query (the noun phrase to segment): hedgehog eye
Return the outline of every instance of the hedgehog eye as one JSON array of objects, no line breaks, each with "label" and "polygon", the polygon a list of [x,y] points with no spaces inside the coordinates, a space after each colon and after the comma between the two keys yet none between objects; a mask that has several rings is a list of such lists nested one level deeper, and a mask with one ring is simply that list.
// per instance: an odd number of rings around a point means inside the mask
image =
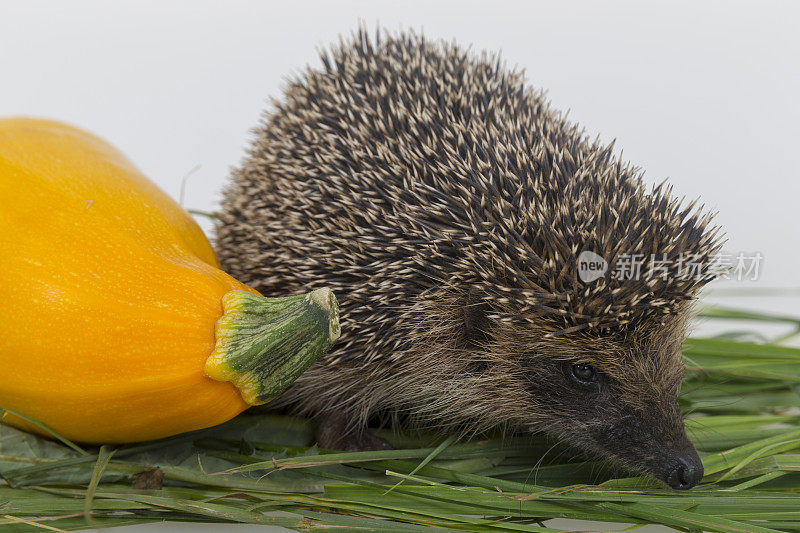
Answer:
[{"label": "hedgehog eye", "polygon": [[591,365],[584,363],[578,363],[570,366],[569,373],[572,378],[579,383],[585,385],[589,385],[598,382],[598,374],[596,369]]}]

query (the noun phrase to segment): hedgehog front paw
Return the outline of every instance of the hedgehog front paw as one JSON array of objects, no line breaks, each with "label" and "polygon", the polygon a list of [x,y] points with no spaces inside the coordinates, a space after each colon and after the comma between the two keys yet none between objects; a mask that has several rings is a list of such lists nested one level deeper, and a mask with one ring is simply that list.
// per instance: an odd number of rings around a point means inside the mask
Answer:
[{"label": "hedgehog front paw", "polygon": [[327,416],[319,422],[316,433],[317,443],[320,448],[351,452],[387,450],[394,448],[387,440],[382,438],[365,428],[360,428],[355,431],[348,427],[344,416],[336,414]]},{"label": "hedgehog front paw", "polygon": [[348,451],[369,451],[390,450],[395,448],[385,439],[375,434],[367,428],[357,434],[345,437],[343,450]]}]

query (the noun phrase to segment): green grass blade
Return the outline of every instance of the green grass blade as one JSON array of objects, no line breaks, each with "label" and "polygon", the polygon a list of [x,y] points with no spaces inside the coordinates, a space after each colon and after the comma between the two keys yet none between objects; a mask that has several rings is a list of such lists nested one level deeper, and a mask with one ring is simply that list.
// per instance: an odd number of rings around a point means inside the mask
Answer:
[{"label": "green grass blade", "polygon": [[4,413],[8,413],[20,418],[38,427],[48,434],[73,450],[83,455],[88,455],[90,453],[68,439],[67,439],[43,423],[35,419],[21,413],[11,410],[3,408],[0,408],[0,417],[1,419]]},{"label": "green grass blade", "polygon": [[[448,447],[457,439],[457,435],[452,435],[447,438],[438,446],[415,467],[410,474],[413,475],[426,465]],[[386,491],[387,494],[402,484],[402,479]]]},{"label": "green grass blade", "polygon": [[115,451],[106,446],[102,446],[99,451],[97,460],[86,492],[84,509],[84,513],[87,523],[91,527],[95,527],[91,514],[92,510],[92,504],[95,492],[105,470]]}]

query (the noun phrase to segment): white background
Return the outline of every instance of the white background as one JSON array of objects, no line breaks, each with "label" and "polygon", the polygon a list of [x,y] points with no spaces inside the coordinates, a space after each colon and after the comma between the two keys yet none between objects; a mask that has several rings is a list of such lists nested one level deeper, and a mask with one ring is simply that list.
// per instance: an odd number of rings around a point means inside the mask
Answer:
[{"label": "white background", "polygon": [[[428,37],[444,38],[503,53],[509,64],[525,68],[531,84],[548,89],[553,103],[607,142],[615,137],[626,158],[646,169],[648,182],[669,178],[678,194],[704,198],[729,236],[727,251],[764,254],[760,282],[726,284],[741,295],[733,300],[740,305],[789,312],[799,309],[796,289],[782,291],[784,298],[743,298],[741,288],[799,287],[800,227],[798,217],[800,134],[800,8],[793,2],[549,2],[393,1],[311,2],[105,1],[41,2],[0,0],[0,115],[33,115],[64,120],[95,132],[120,148],[151,178],[177,199],[183,177],[196,168],[186,183],[184,206],[213,211],[231,165],[237,164],[267,98],[280,95],[283,79],[308,64],[317,64],[317,49],[354,29],[360,19],[373,27],[422,29]],[[188,531],[194,526],[170,526]]]}]

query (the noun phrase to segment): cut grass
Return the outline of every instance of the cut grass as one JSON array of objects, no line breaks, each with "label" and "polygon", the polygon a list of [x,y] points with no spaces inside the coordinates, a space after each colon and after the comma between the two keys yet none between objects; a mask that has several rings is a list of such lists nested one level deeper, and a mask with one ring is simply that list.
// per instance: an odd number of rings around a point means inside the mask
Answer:
[{"label": "cut grass", "polygon": [[[648,478],[630,477],[608,465],[584,460],[541,436],[485,437],[459,443],[455,438],[416,433],[400,434],[380,432],[399,448],[380,452],[341,453],[315,448],[311,422],[270,414],[245,414],[222,426],[149,443],[118,447],[84,448],[54,434],[54,439],[41,438],[0,425],[0,529],[3,533],[63,531],[146,523],[164,520],[275,525],[297,530],[334,529],[338,531],[559,531],[546,523],[553,518],[664,525],[683,531],[748,532],[800,531],[800,349],[773,342],[758,344],[720,337],[688,340],[684,350],[688,372],[680,402],[688,413],[687,428],[702,457],[706,474],[700,487],[681,493]],[[706,311],[706,317],[791,323],[800,326],[798,318],[715,309]],[[163,470],[165,484],[162,490],[132,490],[131,476],[153,466]]]}]

